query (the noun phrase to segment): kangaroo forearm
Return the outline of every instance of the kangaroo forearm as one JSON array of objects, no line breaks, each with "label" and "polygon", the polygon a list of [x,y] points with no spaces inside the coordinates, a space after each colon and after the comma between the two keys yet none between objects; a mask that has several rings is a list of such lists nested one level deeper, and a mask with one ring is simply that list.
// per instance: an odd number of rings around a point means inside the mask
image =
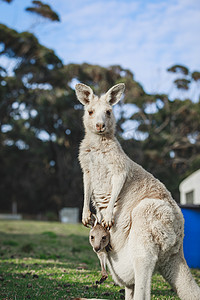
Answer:
[{"label": "kangaroo forearm", "polygon": [[108,208],[106,209],[110,212],[113,212],[114,206],[117,199],[122,189],[126,178],[126,174],[124,173],[123,173],[119,175],[113,175],[112,180],[112,189],[111,198],[109,202]]},{"label": "kangaroo forearm", "polygon": [[91,184],[89,172],[85,172],[83,176],[84,186],[84,204],[83,209],[85,210],[89,210],[90,204],[91,195],[92,193],[91,188]]}]

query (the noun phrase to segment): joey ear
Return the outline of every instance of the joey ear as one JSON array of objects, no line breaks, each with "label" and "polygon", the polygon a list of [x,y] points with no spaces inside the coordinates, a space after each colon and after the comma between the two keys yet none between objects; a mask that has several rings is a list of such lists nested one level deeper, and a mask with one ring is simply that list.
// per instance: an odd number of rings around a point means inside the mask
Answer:
[{"label": "joey ear", "polygon": [[94,228],[98,223],[98,219],[96,219],[94,223],[94,227],[93,225]]},{"label": "joey ear", "polygon": [[89,219],[89,224],[91,227],[92,228],[97,225],[98,221],[98,219],[95,214],[92,214],[90,220]]},{"label": "joey ear", "polygon": [[118,84],[109,89],[107,93],[106,94],[106,99],[108,103],[109,101],[109,104],[113,105],[119,102],[123,93],[125,89],[125,84],[121,83],[119,84]]},{"label": "joey ear", "polygon": [[88,105],[90,102],[93,96],[93,92],[91,88],[88,86],[84,84],[80,83],[79,83],[77,84],[76,84],[75,88],[77,99],[84,105]]}]

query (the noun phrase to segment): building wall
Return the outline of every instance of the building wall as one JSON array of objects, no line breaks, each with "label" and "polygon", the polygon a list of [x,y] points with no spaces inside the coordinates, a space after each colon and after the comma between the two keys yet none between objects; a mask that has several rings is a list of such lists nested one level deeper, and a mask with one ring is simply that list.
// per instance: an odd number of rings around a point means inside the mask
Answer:
[{"label": "building wall", "polygon": [[182,182],[179,187],[180,193],[180,203],[183,204],[195,204],[200,205],[200,169],[192,174],[184,180]]},{"label": "building wall", "polygon": [[78,223],[79,219],[79,208],[66,208],[68,207],[61,209],[59,213],[59,217],[61,222],[64,223],[72,223],[70,224]]}]

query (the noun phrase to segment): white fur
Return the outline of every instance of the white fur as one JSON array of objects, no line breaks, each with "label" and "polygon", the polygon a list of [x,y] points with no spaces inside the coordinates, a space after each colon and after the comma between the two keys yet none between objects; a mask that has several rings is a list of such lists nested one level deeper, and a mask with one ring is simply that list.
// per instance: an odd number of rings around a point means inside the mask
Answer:
[{"label": "white fur", "polygon": [[125,286],[125,300],[149,300],[151,292],[151,280],[153,272],[156,268],[172,286],[182,300],[200,300],[200,290],[193,278],[185,261],[183,253],[184,220],[181,211],[163,184],[140,166],[127,157],[114,135],[115,129],[115,122],[112,110],[112,105],[118,102],[124,90],[124,84],[119,84],[110,89],[107,93],[99,98],[95,96],[90,88],[82,84],[76,84],[76,91],[77,97],[85,106],[84,120],[85,136],[81,144],[79,158],[83,172],[84,182],[84,201],[82,221],[85,226],[89,223],[91,214],[89,206],[91,200],[96,209],[98,218],[103,218],[104,227],[111,227],[110,236],[112,251],[108,252],[107,263],[112,276],[116,283]]}]

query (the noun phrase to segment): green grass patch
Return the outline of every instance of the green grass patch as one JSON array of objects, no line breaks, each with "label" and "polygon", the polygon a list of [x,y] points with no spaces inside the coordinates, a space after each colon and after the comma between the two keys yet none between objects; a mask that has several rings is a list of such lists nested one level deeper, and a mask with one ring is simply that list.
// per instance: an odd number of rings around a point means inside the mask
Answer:
[{"label": "green grass patch", "polygon": [[3,242],[3,245],[12,246],[18,246],[19,245],[18,242],[11,240],[7,240]]},{"label": "green grass patch", "polygon": [[43,235],[50,238],[56,238],[57,236],[54,232],[50,231],[45,231],[47,232],[43,232],[42,235]]},{"label": "green grass patch", "polygon": [[[75,297],[96,298],[101,298],[113,300],[124,299],[124,291],[122,287],[115,286],[111,276],[100,286],[95,283],[101,278],[99,262],[89,243],[88,238],[89,230],[81,225],[71,225],[52,222],[12,221],[0,221],[0,257],[1,261],[0,268],[0,299],[45,299],[71,299]],[[153,276],[152,285],[152,299],[179,299],[160,275],[157,274]],[[191,270],[196,280],[200,285],[200,270]]]}]

